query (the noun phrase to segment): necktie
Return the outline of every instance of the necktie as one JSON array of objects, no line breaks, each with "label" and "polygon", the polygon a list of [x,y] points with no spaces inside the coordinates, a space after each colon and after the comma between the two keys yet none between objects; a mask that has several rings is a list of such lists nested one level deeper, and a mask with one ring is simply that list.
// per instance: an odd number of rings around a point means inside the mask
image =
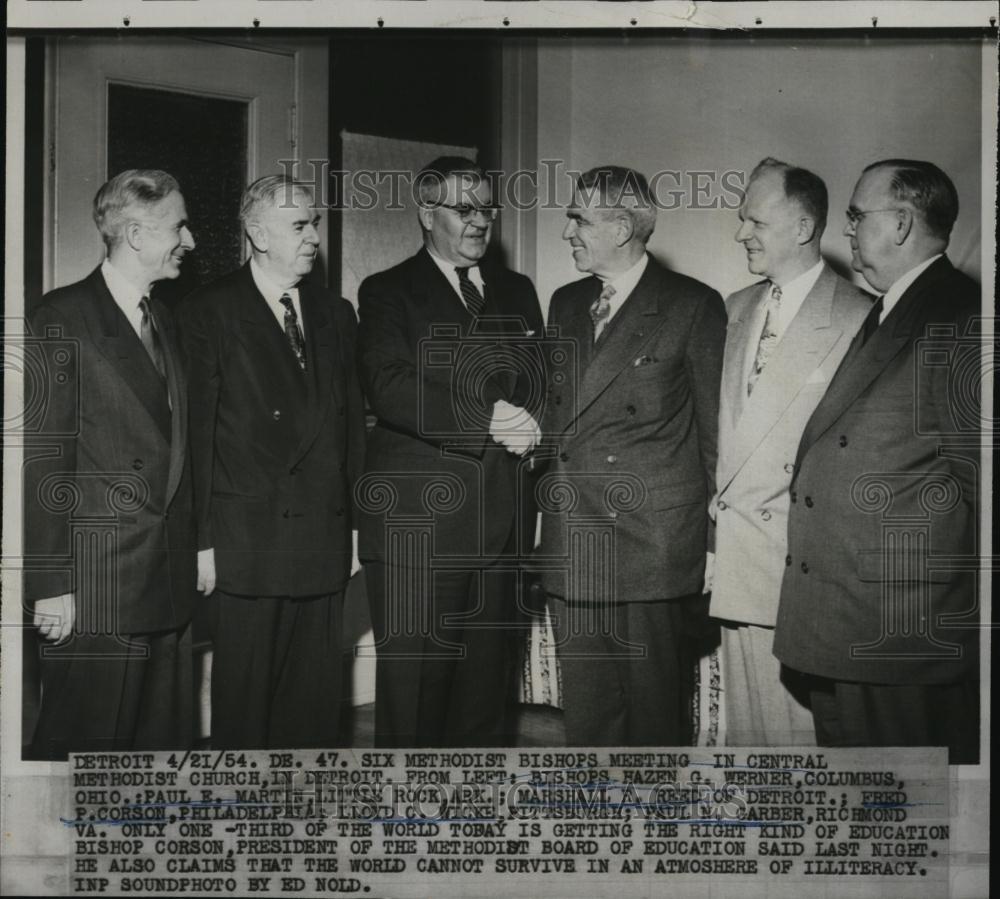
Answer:
[{"label": "necktie", "polygon": [[616,290],[610,283],[606,281],[599,296],[591,305],[589,310],[594,330],[594,342],[596,343],[605,329],[611,311],[610,300],[615,294]]},{"label": "necktie", "polygon": [[777,325],[782,291],[778,285],[773,285],[767,303],[767,308],[765,320],[755,356],[754,363],[748,378],[747,387],[748,397],[752,392],[755,384],[767,364],[772,353],[778,342]]},{"label": "necktie", "polygon": [[871,337],[875,332],[879,325],[879,321],[883,307],[884,296],[880,296],[874,304],[862,327],[862,332],[861,345],[863,346]]},{"label": "necktie", "polygon": [[291,297],[286,293],[281,296],[279,301],[285,309],[283,326],[286,336],[299,364],[301,370],[306,371],[306,354],[303,335],[299,325],[298,318]]},{"label": "necktie", "polygon": [[485,308],[485,300],[474,283],[470,280],[468,268],[456,267],[462,298],[468,310],[474,317],[478,317],[482,315]]},{"label": "necktie", "polygon": [[138,304],[141,312],[140,334],[141,340],[145,349],[161,378],[166,379],[166,369],[165,360],[156,325],[151,313],[148,296],[143,296]]}]

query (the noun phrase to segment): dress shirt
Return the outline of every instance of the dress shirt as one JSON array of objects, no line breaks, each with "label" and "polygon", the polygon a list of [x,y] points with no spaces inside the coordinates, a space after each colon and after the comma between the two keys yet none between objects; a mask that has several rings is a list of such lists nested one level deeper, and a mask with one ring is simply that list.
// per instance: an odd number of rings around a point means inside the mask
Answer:
[{"label": "dress shirt", "polygon": [[112,297],[134,330],[137,337],[141,338],[141,328],[142,312],[139,305],[144,296],[148,296],[148,292],[144,292],[111,264],[109,259],[105,258],[101,266],[101,273]]},{"label": "dress shirt", "polygon": [[[427,248],[431,258],[444,275],[461,301],[465,304],[462,295],[458,276],[455,265],[441,258],[428,246]],[[471,265],[468,269],[470,280],[476,287],[485,299],[485,284],[478,265]]]},{"label": "dress shirt", "polygon": [[297,286],[285,288],[280,287],[271,281],[252,257],[250,264],[251,273],[255,284],[283,331],[286,309],[279,299],[286,294],[291,298],[301,332],[305,337],[305,328],[299,298],[299,294]]},{"label": "dress shirt", "polygon": [[[805,299],[813,288],[822,272],[824,262],[821,260],[812,267],[785,284],[772,281],[766,286],[765,301],[761,303],[755,313],[754,322],[749,332],[752,336],[754,349],[759,342],[765,323],[769,298],[773,286],[778,286],[782,290],[776,320],[772,317],[772,324],[779,343],[791,322],[800,309]],[[747,362],[744,373],[744,383],[748,380],[755,361],[755,353],[750,351],[747,355]]]},{"label": "dress shirt", "polygon": [[879,320],[880,326],[905,292],[922,273],[926,269],[945,254],[939,253],[921,263],[910,270],[892,284],[883,296],[883,305]]},{"label": "dress shirt", "polygon": [[611,278],[606,278],[598,276],[604,285],[610,284],[614,289],[615,293],[609,298],[609,313],[603,324],[601,331],[606,330],[615,315],[636,287],[646,268],[648,261],[648,255],[644,252],[640,259],[629,269]]}]

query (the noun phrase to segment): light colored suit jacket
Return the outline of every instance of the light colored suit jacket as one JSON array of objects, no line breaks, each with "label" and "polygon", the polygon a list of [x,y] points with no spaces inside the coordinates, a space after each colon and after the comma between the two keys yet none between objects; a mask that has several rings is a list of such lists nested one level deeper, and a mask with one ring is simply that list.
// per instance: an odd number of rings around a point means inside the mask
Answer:
[{"label": "light colored suit jacket", "polygon": [[786,567],[789,488],[794,472],[795,454],[804,429],[871,306],[871,297],[825,267],[780,341],[748,397],[746,376],[749,360],[756,352],[759,339],[760,308],[766,301],[770,282],[760,282],[735,293],[727,299],[728,323],[720,404],[717,492],[710,508],[716,523],[716,560],[710,612],[716,618],[770,627],[775,625],[782,580]]}]

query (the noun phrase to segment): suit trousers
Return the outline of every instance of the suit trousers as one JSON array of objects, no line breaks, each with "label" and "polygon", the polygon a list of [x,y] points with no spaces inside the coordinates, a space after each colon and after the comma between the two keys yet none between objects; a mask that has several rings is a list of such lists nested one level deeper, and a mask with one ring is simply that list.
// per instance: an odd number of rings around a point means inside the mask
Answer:
[{"label": "suit trousers", "polygon": [[774,628],[754,625],[725,622],[722,628],[721,661],[726,734],[726,744],[732,746],[815,746],[815,732],[809,704],[808,684],[803,676],[782,666],[772,653]]},{"label": "suit trousers", "polygon": [[288,749],[336,747],[342,683],[342,636],[343,592],[303,598],[237,596],[217,591],[214,627],[211,696],[212,707],[211,740],[213,748],[234,749],[282,748]]},{"label": "suit trousers", "polygon": [[58,647],[38,640],[41,659],[42,702],[31,750],[31,758],[65,760],[69,752],[84,751],[166,750],[191,748],[193,737],[193,692],[190,624],[180,629],[147,634],[113,636],[74,634],[70,641]]},{"label": "suit trousers", "polygon": [[566,743],[571,746],[664,746],[691,745],[693,732],[692,710],[695,659],[685,635],[688,606],[699,599],[694,596],[647,602],[593,604],[568,603],[561,598],[550,597],[560,670]]},{"label": "suit trousers", "polygon": [[966,681],[954,684],[892,685],[846,682],[814,677],[810,694],[818,745],[834,747],[948,746],[950,764],[977,763],[979,752],[979,687],[977,681]]},{"label": "suit trousers", "polygon": [[507,710],[514,698],[515,647],[523,642],[526,625],[517,623],[516,577],[509,563],[468,570],[432,571],[366,562],[364,568],[377,654],[375,746],[388,747],[441,747],[510,745]]}]

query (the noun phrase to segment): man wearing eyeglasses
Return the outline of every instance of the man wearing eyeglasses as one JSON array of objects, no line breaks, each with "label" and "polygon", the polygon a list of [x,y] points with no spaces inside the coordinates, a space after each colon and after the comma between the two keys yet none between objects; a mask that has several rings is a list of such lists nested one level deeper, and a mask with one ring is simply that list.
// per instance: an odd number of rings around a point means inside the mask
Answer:
[{"label": "man wearing eyeglasses", "polygon": [[545,381],[532,346],[542,338],[543,322],[532,282],[485,258],[495,214],[489,182],[475,162],[455,156],[435,159],[416,176],[423,249],[395,267],[365,279],[359,291],[359,365],[369,404],[377,419],[367,444],[366,475],[357,490],[361,551],[376,642],[376,746],[502,745],[510,740],[504,719],[514,672],[515,569],[519,550],[525,551],[534,516],[521,485],[540,432],[537,422]]},{"label": "man wearing eyeglasses", "polygon": [[710,613],[723,621],[721,654],[727,742],[731,745],[816,745],[806,690],[789,675],[783,676],[771,649],[787,550],[786,537],[793,464],[800,435],[871,306],[871,297],[831,270],[821,258],[821,239],[826,226],[828,203],[826,184],[812,172],[767,157],[752,171],[739,212],[740,224],[735,237],[745,248],[749,271],[765,279],[732,295],[727,301],[728,324],[720,403],[718,489],[710,511],[717,525]]},{"label": "man wearing eyeglasses", "polygon": [[866,167],[852,195],[845,234],[850,240],[853,266],[880,295],[806,427],[798,451],[790,495],[789,546],[773,651],[786,667],[813,677],[810,696],[818,743],[830,746],[948,746],[951,763],[975,761],[978,750],[978,661],[976,587],[979,432],[980,338],[972,327],[980,309],[980,287],[952,266],[945,253],[958,211],[957,191],[947,175],[930,162],[891,158]]}]

